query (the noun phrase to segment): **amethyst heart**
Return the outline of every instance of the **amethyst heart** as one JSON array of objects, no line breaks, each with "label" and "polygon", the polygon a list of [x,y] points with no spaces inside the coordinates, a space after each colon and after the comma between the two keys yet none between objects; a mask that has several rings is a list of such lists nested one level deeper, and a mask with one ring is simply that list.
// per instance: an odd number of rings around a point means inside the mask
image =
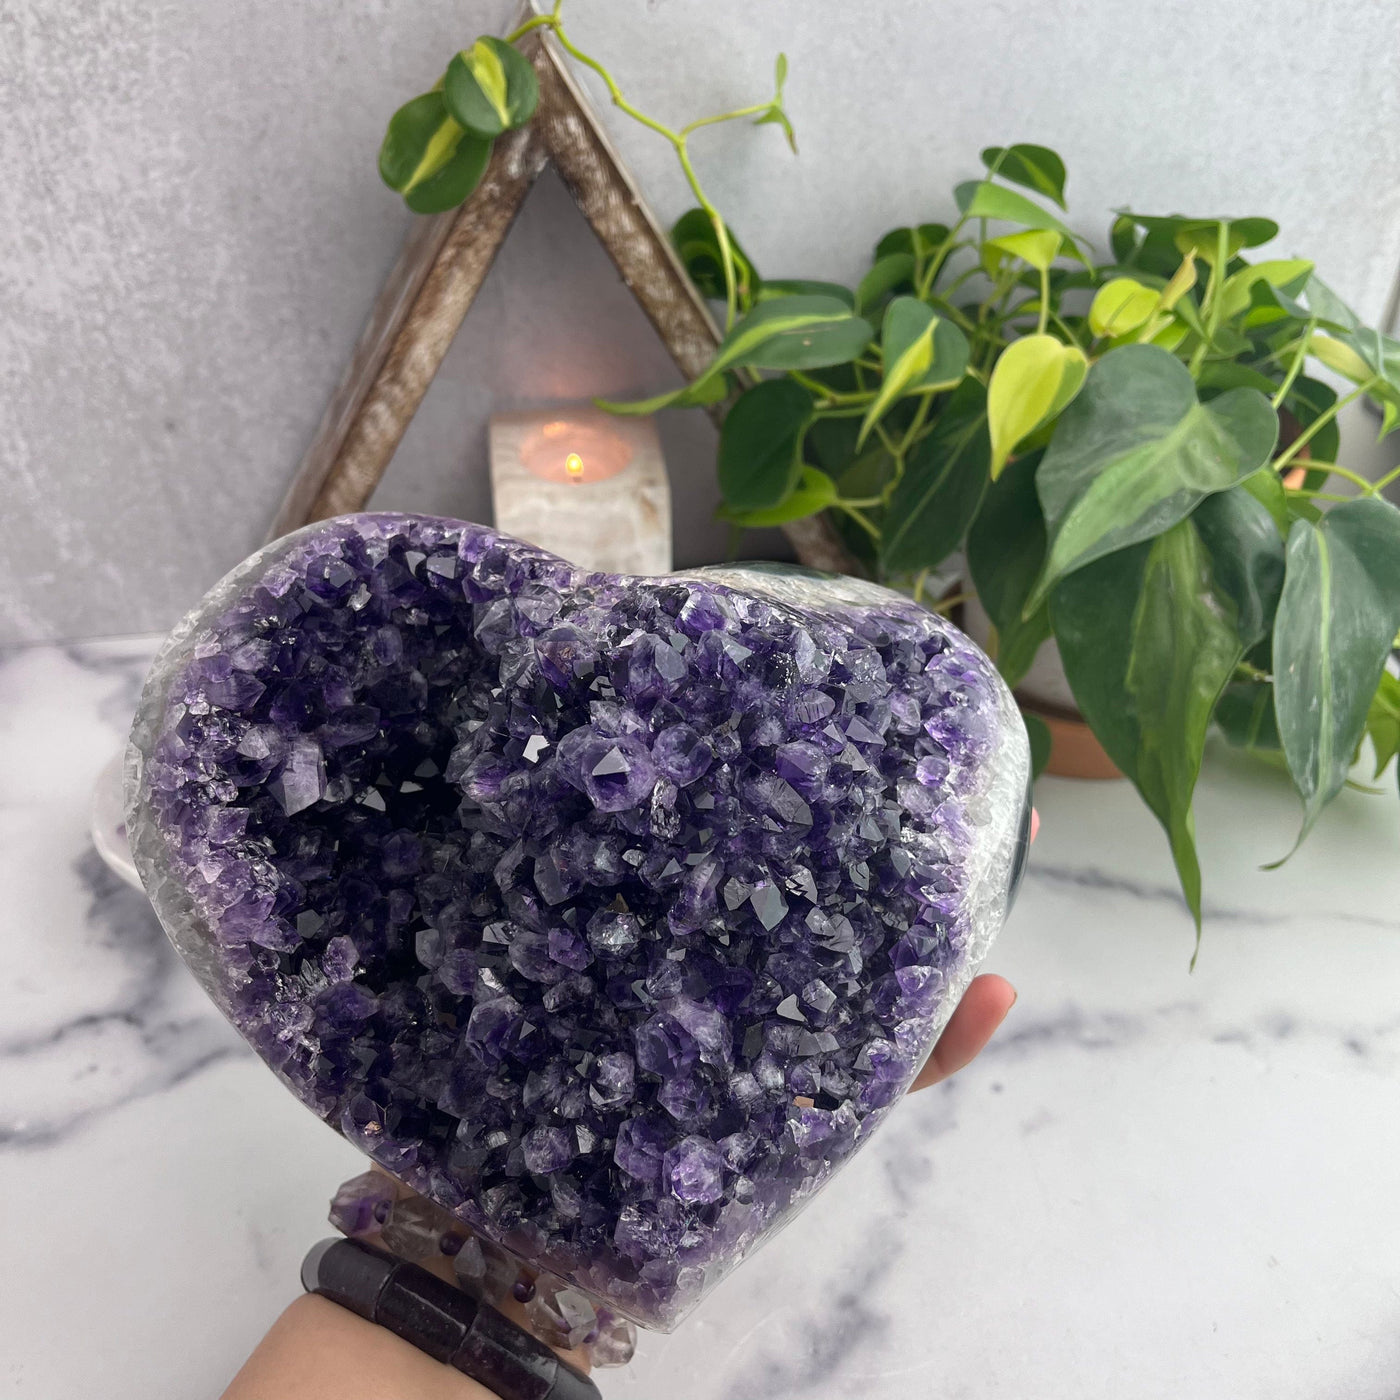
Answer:
[{"label": "amethyst heart", "polygon": [[1029,758],[1025,732],[1011,698],[984,655],[944,620],[877,586],[760,565],[641,580],[589,573],[475,524],[379,513],[322,522],[265,548],[218,585],[168,640],[148,679],[127,759],[128,822],[136,863],[172,941],[220,1008],[300,1099],[388,1170],[530,1263],[563,1275],[649,1327],[671,1328],[725,1272],[791,1217],[865,1140],[907,1085],[1002,923],[1025,854]]}]

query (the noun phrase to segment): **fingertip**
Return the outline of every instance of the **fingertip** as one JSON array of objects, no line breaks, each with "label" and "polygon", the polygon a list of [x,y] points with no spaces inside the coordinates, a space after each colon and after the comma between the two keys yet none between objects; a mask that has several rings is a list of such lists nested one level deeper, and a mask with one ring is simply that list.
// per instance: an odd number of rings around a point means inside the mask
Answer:
[{"label": "fingertip", "polygon": [[1030,835],[1029,839],[1031,844],[1035,842],[1040,826],[1040,821],[1038,810],[1033,807],[1031,812]]}]

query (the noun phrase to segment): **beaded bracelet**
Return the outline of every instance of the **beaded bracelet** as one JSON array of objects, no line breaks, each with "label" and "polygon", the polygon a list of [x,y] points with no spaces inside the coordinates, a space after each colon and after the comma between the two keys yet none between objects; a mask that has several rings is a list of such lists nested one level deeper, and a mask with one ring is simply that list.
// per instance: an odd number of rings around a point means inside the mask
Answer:
[{"label": "beaded bracelet", "polygon": [[494,1308],[510,1298],[523,1305],[532,1333],[553,1348],[584,1350],[594,1368],[625,1366],[636,1350],[637,1331],[634,1325],[591,1295],[555,1275],[530,1269],[491,1241],[470,1231],[460,1220],[378,1170],[368,1171],[342,1184],[330,1202],[329,1223],[351,1240],[371,1240],[402,1260],[419,1263],[436,1257],[450,1257],[457,1287],[477,1301]]},{"label": "beaded bracelet", "polygon": [[479,1382],[502,1400],[602,1400],[593,1381],[566,1363],[550,1347],[488,1305],[477,1300],[423,1268],[356,1239],[329,1239],[313,1247],[302,1266],[303,1287],[390,1331],[434,1359]]}]

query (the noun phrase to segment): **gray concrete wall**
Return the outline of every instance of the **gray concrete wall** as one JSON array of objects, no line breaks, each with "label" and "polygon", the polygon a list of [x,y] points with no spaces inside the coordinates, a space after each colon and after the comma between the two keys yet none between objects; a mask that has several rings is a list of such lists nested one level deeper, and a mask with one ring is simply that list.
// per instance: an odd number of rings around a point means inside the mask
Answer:
[{"label": "gray concrete wall", "polygon": [[[378,182],[373,160],[388,113],[432,80],[459,41],[505,25],[516,7],[501,0],[182,0],[0,0],[0,642],[163,628],[258,541],[341,371],[408,218]],[[951,184],[976,172],[976,150],[992,141],[1043,140],[1067,158],[1073,222],[1101,241],[1111,206],[1276,216],[1280,253],[1308,253],[1366,316],[1380,316],[1400,260],[1400,9],[1390,0],[1243,0],[1228,6],[1197,0],[1071,0],[1051,7],[1022,0],[914,0],[899,6],[842,0],[568,0],[577,38],[607,58],[639,104],[675,122],[766,93],[776,50],[790,54],[789,100],[803,151],[794,159],[773,128],[725,128],[696,143],[699,167],[761,268],[771,274],[856,277],[876,236],[896,222],[947,215]],[[674,381],[664,354],[556,183],[536,190],[375,503],[485,515],[485,420],[491,411],[562,397],[654,391]],[[717,556],[711,429],[694,413],[665,421],[681,563]],[[609,123],[648,196],[667,220],[689,201],[665,147],[609,113]]]}]

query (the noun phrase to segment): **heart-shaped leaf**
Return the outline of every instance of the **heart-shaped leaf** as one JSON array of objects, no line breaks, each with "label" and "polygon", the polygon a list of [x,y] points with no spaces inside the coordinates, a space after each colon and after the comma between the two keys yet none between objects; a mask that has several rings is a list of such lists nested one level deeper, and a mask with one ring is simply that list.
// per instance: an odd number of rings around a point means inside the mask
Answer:
[{"label": "heart-shaped leaf", "polygon": [[855,309],[855,294],[847,287],[836,283],[810,279],[769,279],[761,282],[757,290],[757,300],[766,301],[801,296],[819,296],[839,300],[849,309]]},{"label": "heart-shaped leaf", "polygon": [[791,379],[781,378],[757,384],[736,400],[726,415],[721,429],[718,451],[718,479],[723,500],[731,509],[742,512],[776,507],[795,489],[800,471],[803,434],[812,417],[813,401],[810,392]]},{"label": "heart-shaped leaf", "polygon": [[[682,215],[671,230],[671,240],[691,279],[702,294],[709,299],[723,301],[727,295],[724,266],[714,221],[704,209],[694,208]],[[730,252],[735,268],[739,305],[747,307],[761,281],[756,270],[731,230],[726,229]]]},{"label": "heart-shaped leaf", "polygon": [[875,256],[877,260],[896,253],[905,253],[921,258],[929,256],[947,240],[951,229],[940,223],[926,223],[913,227],[902,227],[890,230],[879,241],[876,247]]},{"label": "heart-shaped leaf", "polygon": [[1018,445],[1045,423],[1059,414],[1081,389],[1088,367],[1086,356],[1077,346],[1067,345],[1049,334],[1036,334],[1012,342],[1000,356],[993,371],[988,391],[988,408],[991,442],[991,476],[995,480]]},{"label": "heart-shaped leaf", "polygon": [[435,90],[410,100],[395,113],[388,126],[379,157],[380,174],[386,185],[402,194],[410,210],[425,214],[442,212],[460,205],[478,184],[491,154],[491,143],[466,132],[447,111],[441,91]]},{"label": "heart-shaped leaf", "polygon": [[486,36],[452,57],[445,74],[443,92],[448,111],[467,130],[488,139],[523,125],[534,115],[539,99],[538,81],[532,64],[512,45],[498,38]]},{"label": "heart-shaped leaf", "polygon": [[1057,153],[1043,146],[1020,143],[1007,148],[996,146],[986,148],[981,153],[981,159],[992,174],[1021,185],[1049,198],[1062,208],[1066,208],[1064,193],[1066,174],[1063,162]]},{"label": "heart-shaped leaf", "polygon": [[1313,264],[1307,260],[1289,259],[1285,260],[1268,260],[1249,265],[1229,277],[1221,288],[1220,299],[1220,315],[1228,321],[1243,313],[1250,307],[1252,291],[1260,283],[1296,293],[1312,273]]},{"label": "heart-shaped leaf", "polygon": [[759,528],[776,526],[817,514],[833,506],[840,496],[832,477],[814,467],[804,466],[800,471],[796,487],[779,503],[772,507],[741,511],[723,504],[717,512],[718,518],[742,527]]},{"label": "heart-shaped leaf", "polygon": [[1317,331],[1309,342],[1310,352],[1325,365],[1356,384],[1368,382],[1373,376],[1372,368],[1353,347],[1341,339],[1337,339]]},{"label": "heart-shaped leaf", "polygon": [[882,299],[896,289],[910,283],[914,273],[915,261],[913,253],[897,252],[878,258],[856,288],[855,310],[864,312],[878,306]]},{"label": "heart-shaped leaf", "polygon": [[[1269,508],[1244,484],[1207,496],[1190,516],[1211,559],[1216,586],[1234,602],[1237,633],[1246,651],[1267,636],[1272,629],[1285,574],[1284,539]],[[1257,475],[1272,474],[1266,469]]]},{"label": "heart-shaped leaf", "polygon": [[1140,328],[1160,305],[1160,293],[1130,277],[1118,277],[1107,282],[1096,294],[1089,311],[1089,324],[1094,336],[1120,336]]},{"label": "heart-shaped leaf", "polygon": [[970,346],[961,331],[950,322],[937,317],[930,306],[912,297],[899,297],[890,303],[883,320],[881,341],[884,369],[881,385],[864,418],[856,444],[858,451],[868,434],[899,397],[909,393],[932,392],[953,386],[966,374]]},{"label": "heart-shaped leaf", "polygon": [[1299,519],[1293,526],[1287,544],[1287,570],[1273,635],[1274,690],[1278,728],[1289,770],[1305,805],[1299,843],[1306,836],[1323,807],[1341,790],[1367,722],[1368,711],[1400,625],[1400,511],[1386,501],[1369,496],[1337,505],[1316,523]]},{"label": "heart-shaped leaf", "polygon": [[1043,208],[1018,193],[989,181],[965,182],[955,188],[955,200],[960,211],[966,218],[979,218],[1019,224],[1032,229],[1050,229],[1062,234],[1069,253],[1083,260],[1073,231]]},{"label": "heart-shaped leaf", "polygon": [[1400,749],[1400,678],[1388,670],[1383,670],[1378,687],[1368,708],[1366,730],[1372,741],[1374,756],[1374,777],[1379,778]]},{"label": "heart-shaped leaf", "polygon": [[788,70],[788,62],[785,53],[779,53],[775,62],[775,96],[771,105],[761,114],[755,118],[754,125],[773,124],[778,125],[783,132],[791,151],[796,155],[798,148],[795,132],[783,104],[783,91]]},{"label": "heart-shaped leaf", "polygon": [[983,246],[1023,261],[1040,271],[1047,271],[1062,248],[1064,240],[1061,234],[1053,230],[1028,230],[1020,233],[1010,234],[987,240]]},{"label": "heart-shaped leaf", "polygon": [[722,341],[709,367],[688,387],[638,402],[598,401],[608,411],[633,415],[646,415],[669,406],[692,406],[702,400],[696,397],[718,381],[726,369],[741,367],[778,370],[803,369],[843,364],[855,357],[874,335],[872,326],[854,314],[845,302],[829,295],[787,296],[759,304],[737,322]]},{"label": "heart-shaped leaf", "polygon": [[1042,456],[1036,452],[1011,462],[997,481],[989,486],[967,538],[968,565],[980,602],[997,629],[996,662],[1008,685],[1015,687],[1029,669],[1041,644],[1050,636],[1048,605],[1043,603],[1026,618],[1022,613],[1043,563],[1047,532],[1034,479]]},{"label": "heart-shaped leaf", "polygon": [[916,446],[890,499],[881,546],[882,565],[889,574],[934,567],[956,548],[976,513],[989,481],[990,446],[987,428],[986,391],[978,381],[970,377],[963,380],[939,412],[933,431]]},{"label": "heart-shaped leaf", "polygon": [[1036,480],[1051,540],[1045,566],[1029,606],[1038,605],[1058,580],[1100,557],[1161,534],[1189,514],[1206,495],[1230,488],[1260,468],[1270,458],[1277,435],[1277,417],[1266,397],[1250,387],[1231,390],[1202,405],[1189,372],[1174,356],[1154,345],[1133,345],[1110,351],[1090,370],[1080,394],[1061,416]]},{"label": "heart-shaped leaf", "polygon": [[1166,830],[1186,902],[1200,931],[1201,884],[1191,805],[1212,713],[1245,650],[1236,629],[1234,603],[1217,578],[1211,556],[1192,520],[1183,520],[1154,540],[1108,555],[1060,582],[1051,597],[1051,617],[1067,675],[1078,706],[1115,764],[1129,777]]},{"label": "heart-shaped leaf", "polygon": [[1260,218],[1247,218],[1240,220],[1199,220],[1161,221],[1176,224],[1172,239],[1180,252],[1192,254],[1213,267],[1220,254],[1222,235],[1227,263],[1243,249],[1267,243],[1277,236],[1278,226],[1274,221]]}]

